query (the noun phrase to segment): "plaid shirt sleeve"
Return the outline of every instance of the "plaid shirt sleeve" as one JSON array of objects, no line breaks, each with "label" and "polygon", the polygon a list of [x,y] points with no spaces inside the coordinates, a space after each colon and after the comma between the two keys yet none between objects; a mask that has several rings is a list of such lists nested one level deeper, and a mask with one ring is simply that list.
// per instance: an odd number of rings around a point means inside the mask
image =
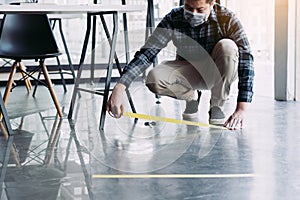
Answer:
[{"label": "plaid shirt sleeve", "polygon": [[253,57],[251,51],[250,45],[243,27],[241,23],[235,15],[231,13],[227,14],[220,18],[219,21],[223,33],[225,33],[225,37],[232,39],[237,45],[239,50],[239,54],[238,75],[239,79],[238,86],[239,92],[237,102],[252,102],[253,90],[254,72],[253,61]]},{"label": "plaid shirt sleeve", "polygon": [[136,52],[133,59],[124,69],[123,75],[122,76],[118,82],[123,84],[128,88],[132,81],[147,69],[153,62],[157,55],[161,50],[162,49],[167,46],[167,45],[171,39],[172,36],[171,31],[172,33],[171,22],[169,16],[170,15],[168,15],[164,17],[155,30],[147,40],[145,44],[140,50]]}]

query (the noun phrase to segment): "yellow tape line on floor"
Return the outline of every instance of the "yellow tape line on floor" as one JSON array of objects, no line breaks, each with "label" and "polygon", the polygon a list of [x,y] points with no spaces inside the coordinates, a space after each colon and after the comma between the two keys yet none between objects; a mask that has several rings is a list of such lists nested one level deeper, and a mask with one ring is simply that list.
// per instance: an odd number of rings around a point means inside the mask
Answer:
[{"label": "yellow tape line on floor", "polygon": [[192,178],[249,178],[254,177],[254,174],[118,174],[114,175],[108,174],[96,174],[91,176],[93,177],[91,178],[106,179],[135,179],[162,178],[177,178],[175,179],[183,178],[187,178],[191,179]]},{"label": "yellow tape line on floor", "polygon": [[196,126],[205,127],[211,128],[224,130],[228,130],[228,128],[220,126],[213,125],[196,122],[184,120],[181,120],[172,118],[168,118],[156,116],[147,115],[145,114],[141,114],[129,112],[124,112],[124,116],[132,118],[136,118],[148,120],[155,121],[167,122],[171,123],[180,124]]}]

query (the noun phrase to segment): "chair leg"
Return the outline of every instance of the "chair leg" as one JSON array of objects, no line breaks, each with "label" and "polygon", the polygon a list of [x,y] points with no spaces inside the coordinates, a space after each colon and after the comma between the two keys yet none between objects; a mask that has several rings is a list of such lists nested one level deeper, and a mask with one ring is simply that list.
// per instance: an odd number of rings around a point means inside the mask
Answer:
[{"label": "chair leg", "polygon": [[49,91],[54,103],[58,113],[59,117],[61,117],[61,119],[63,115],[60,107],[59,102],[56,95],[54,91],[52,82],[49,76],[49,74],[45,64],[43,60],[42,61],[41,59],[40,64],[42,68],[43,74],[45,78],[46,83],[48,86]]},{"label": "chair leg", "polygon": [[25,64],[24,66],[22,62],[19,62],[19,68],[21,69],[21,73],[25,83],[26,88],[28,92],[29,93],[32,88],[32,85],[26,74],[24,73],[26,70]]},{"label": "chair leg", "polygon": [[38,80],[41,80],[40,79],[41,73],[42,73],[40,68],[37,79],[37,80],[36,79],[35,81],[35,85],[32,96],[35,97],[35,96],[39,82],[40,81],[36,81]]},{"label": "chair leg", "polygon": [[[8,100],[10,93],[12,89],[12,86],[14,82],[14,78],[16,71],[16,70],[18,63],[19,62],[15,61],[12,66],[11,69],[11,70],[7,84],[5,90],[3,98],[3,106],[4,108]],[[0,122],[3,118],[3,116],[4,114],[0,112]],[[3,119],[7,121],[9,120],[5,119]],[[10,123],[8,122],[7,122],[5,123]],[[0,98],[2,98],[1,96]],[[2,109],[2,106],[1,107]],[[3,110],[2,111],[3,113]]]},{"label": "chair leg", "polygon": [[8,100],[12,87],[14,81],[14,77],[15,75],[18,62],[16,60],[13,64],[13,66],[12,66],[8,81],[6,87],[4,94],[3,99],[4,104],[6,104]]}]

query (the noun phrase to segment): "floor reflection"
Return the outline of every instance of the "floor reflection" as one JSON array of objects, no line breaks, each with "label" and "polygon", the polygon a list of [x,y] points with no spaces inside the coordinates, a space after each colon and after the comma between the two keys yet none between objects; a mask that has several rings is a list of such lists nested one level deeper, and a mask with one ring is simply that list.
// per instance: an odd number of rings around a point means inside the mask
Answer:
[{"label": "floor reflection", "polygon": [[[10,121],[15,135],[9,137],[3,126],[0,122],[0,140],[1,200],[13,199],[73,199],[120,199],[124,200],[141,199],[149,200],[156,199],[243,199],[247,200],[266,199],[295,199],[300,193],[300,182],[297,178],[300,173],[300,161],[298,156],[300,140],[298,132],[299,126],[299,112],[300,104],[295,102],[275,103],[270,100],[263,99],[256,101],[247,115],[248,121],[244,130],[234,131],[221,130],[204,127],[162,122],[153,120],[136,120],[126,117],[116,120],[107,115],[104,131],[99,130],[100,107],[102,99],[94,95],[85,95],[79,98],[74,111],[72,120],[67,119],[67,110],[63,109],[64,117],[60,120],[56,115],[56,110],[52,107],[46,108],[48,104],[41,103],[39,107],[31,106],[38,101],[28,97],[20,90],[11,101],[18,106],[8,105],[9,113],[15,112]],[[143,96],[143,101],[139,100],[135,105],[139,113],[151,115],[181,119],[181,114],[184,109],[181,102],[167,98],[161,98],[161,104],[157,106],[155,96],[138,87],[131,95]],[[200,107],[199,117],[192,120],[207,123],[207,113],[205,109],[209,104],[209,98],[204,94]],[[66,102],[69,97],[62,93],[58,92],[62,102]],[[31,105],[24,113],[22,106]],[[43,92],[41,87],[38,94],[42,98]],[[150,178],[146,175],[156,175]],[[110,178],[104,177],[110,174]]]},{"label": "floor reflection", "polygon": [[[13,126],[18,127],[13,130],[15,136],[8,137],[2,129],[1,143],[8,144],[0,146],[7,149],[0,150],[7,153],[3,156],[1,180],[3,184],[2,198],[13,199],[72,199],[79,197],[86,199],[92,199],[90,173],[87,168],[89,153],[84,146],[83,148],[78,140],[73,121],[71,120],[61,119],[57,116],[43,116],[43,113],[38,113],[13,120]],[[38,122],[40,126],[30,126],[30,131],[26,130],[30,122]],[[63,126],[63,123],[69,127]]]}]

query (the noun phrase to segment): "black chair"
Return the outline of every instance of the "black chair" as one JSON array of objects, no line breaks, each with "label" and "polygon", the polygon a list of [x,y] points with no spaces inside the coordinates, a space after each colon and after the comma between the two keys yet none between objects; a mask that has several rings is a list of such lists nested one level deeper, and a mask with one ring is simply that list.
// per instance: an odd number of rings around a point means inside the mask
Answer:
[{"label": "black chair", "polygon": [[[60,63],[58,56],[56,58],[58,69],[58,71],[52,71],[48,73],[50,74],[59,74],[61,78],[61,82],[65,93],[67,92],[66,82],[64,76],[64,74],[71,75],[74,82],[75,80],[75,72],[74,67],[72,63],[71,56],[68,49],[65,37],[63,32],[62,25],[62,18],[58,17],[60,15],[56,16],[48,17],[53,31],[58,23],[58,27],[61,39],[67,56],[69,68],[70,72],[63,69],[63,68]],[[34,89],[33,96],[35,95],[37,88],[38,83],[37,81]],[[38,76],[38,80],[39,79],[42,73],[41,69]]]},{"label": "black chair", "polygon": [[[46,66],[44,62],[45,58],[54,58],[61,55],[55,40],[48,18],[46,14],[6,14],[3,19],[0,31],[0,57],[14,60],[4,95],[3,99],[6,104],[12,87],[14,76],[18,67],[21,72],[26,74],[27,78],[31,78],[39,82],[48,88],[53,101],[57,110],[59,116],[62,117],[62,112],[55,93],[53,89],[53,85]],[[27,59],[39,61],[39,65],[32,72],[27,72],[23,70],[20,64],[22,60],[29,60]],[[45,78],[45,82],[38,79],[33,76],[33,74],[41,69],[42,69]]]}]

